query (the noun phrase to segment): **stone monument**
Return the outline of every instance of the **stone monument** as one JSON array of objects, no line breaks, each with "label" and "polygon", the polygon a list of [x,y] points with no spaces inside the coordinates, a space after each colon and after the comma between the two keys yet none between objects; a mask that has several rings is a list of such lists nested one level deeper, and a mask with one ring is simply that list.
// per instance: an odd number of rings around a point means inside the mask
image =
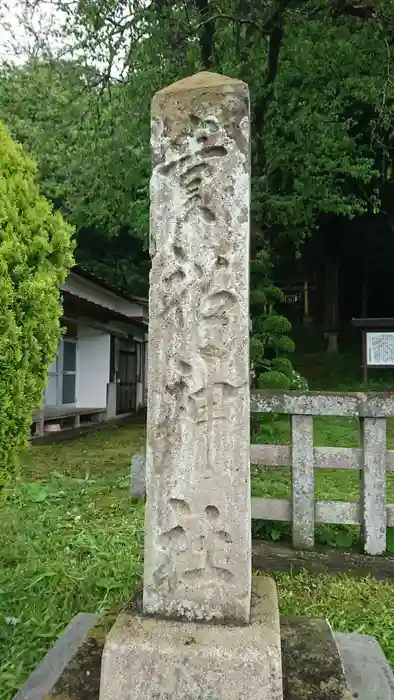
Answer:
[{"label": "stone monument", "polygon": [[247,85],[205,72],[157,93],[152,104],[152,138],[154,166],[151,182],[151,241],[150,316],[146,486],[147,492],[144,586],[144,611],[179,618],[249,621],[251,586],[251,556],[249,458],[249,278],[249,114]]},{"label": "stone monument", "polygon": [[102,664],[100,700],[242,700],[282,700],[282,680],[279,623],[274,582],[262,580],[263,596],[255,595],[251,606],[251,515],[249,447],[249,241],[250,161],[249,102],[247,84],[212,73],[200,73],[156,93],[152,105],[153,171],[151,181],[151,259],[146,483],[147,487],[143,611],[119,617],[107,639]]}]

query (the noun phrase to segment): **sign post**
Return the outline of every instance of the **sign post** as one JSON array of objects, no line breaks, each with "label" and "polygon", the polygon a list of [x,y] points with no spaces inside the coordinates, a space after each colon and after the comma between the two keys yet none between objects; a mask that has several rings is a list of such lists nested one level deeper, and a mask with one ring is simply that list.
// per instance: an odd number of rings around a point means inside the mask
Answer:
[{"label": "sign post", "polygon": [[353,319],[353,325],[361,329],[362,333],[362,377],[365,384],[368,380],[368,369],[373,368],[394,368],[394,318],[369,318],[364,319]]}]

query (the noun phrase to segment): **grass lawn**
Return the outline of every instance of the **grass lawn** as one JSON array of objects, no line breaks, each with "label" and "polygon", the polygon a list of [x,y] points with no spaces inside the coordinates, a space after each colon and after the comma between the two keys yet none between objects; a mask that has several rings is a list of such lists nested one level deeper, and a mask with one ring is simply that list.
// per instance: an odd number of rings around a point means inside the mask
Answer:
[{"label": "grass lawn", "polygon": [[[22,481],[9,495],[0,512],[0,700],[10,700],[74,614],[80,611],[104,611],[128,599],[142,572],[143,507],[129,500],[129,467],[132,454],[144,448],[144,430],[139,426],[122,427],[100,432],[71,442],[48,446],[33,446],[25,456]],[[394,618],[392,614],[394,584],[342,576],[318,576],[305,573],[298,575],[277,574],[277,581],[282,614],[302,614],[327,617],[338,631],[358,631],[376,635],[394,666]],[[357,473],[328,471],[317,474],[317,497],[322,498],[357,499],[359,490]],[[350,420],[324,419],[316,422],[315,441],[319,444],[349,446],[358,444],[357,424]],[[253,477],[253,490],[256,495],[281,497],[289,495],[289,471],[283,470],[278,473],[269,472]],[[286,420],[261,429],[260,439],[267,442],[286,441],[288,437]],[[394,447],[394,426],[389,425],[389,444]],[[389,498],[394,499],[394,483],[389,481]]]},{"label": "grass lawn", "polygon": [[119,427],[109,431],[105,430],[75,441],[56,445],[32,447],[26,456],[23,472],[24,483],[9,495],[9,500],[0,512],[0,699],[9,700],[74,614],[80,611],[94,612],[104,610],[128,598],[142,571],[142,544],[143,510],[142,505],[131,505],[129,497],[129,468],[131,455],[144,446],[144,435],[141,427]]}]

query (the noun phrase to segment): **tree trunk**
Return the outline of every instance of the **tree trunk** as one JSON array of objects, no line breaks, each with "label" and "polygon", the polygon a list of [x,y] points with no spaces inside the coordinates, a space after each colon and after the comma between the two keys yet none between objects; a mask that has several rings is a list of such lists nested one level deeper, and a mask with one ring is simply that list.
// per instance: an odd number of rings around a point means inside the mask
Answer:
[{"label": "tree trunk", "polygon": [[325,274],[325,297],[324,320],[326,336],[328,339],[328,346],[327,351],[333,353],[338,351],[337,341],[339,320],[339,261],[335,258],[327,258]]},{"label": "tree trunk", "polygon": [[368,268],[366,263],[363,270],[362,284],[361,295],[361,318],[367,318],[368,314],[368,290],[369,292],[368,285]]}]

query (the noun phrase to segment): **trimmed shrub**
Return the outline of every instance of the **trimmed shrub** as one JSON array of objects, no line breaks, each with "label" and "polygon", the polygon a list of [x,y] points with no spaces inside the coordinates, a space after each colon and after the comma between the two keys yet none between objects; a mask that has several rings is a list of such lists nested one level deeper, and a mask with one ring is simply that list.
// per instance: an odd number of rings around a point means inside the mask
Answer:
[{"label": "trimmed shrub", "polygon": [[291,362],[288,358],[282,357],[275,357],[271,362],[271,367],[273,371],[279,372],[285,375],[291,379],[294,371],[293,366]]},{"label": "trimmed shrub", "polygon": [[278,371],[267,371],[259,376],[258,381],[258,388],[263,389],[268,389],[272,390],[279,389],[288,389],[290,385],[290,381],[288,377],[284,374]]},{"label": "trimmed shrub", "polygon": [[60,334],[61,301],[59,285],[63,282],[73,262],[73,229],[64,220],[59,212],[54,212],[50,203],[39,193],[34,162],[26,155],[21,146],[13,141],[6,127],[0,121],[0,416],[0,489],[17,474],[21,451],[26,445],[33,412],[40,406],[47,375],[47,370],[56,353]]},{"label": "trimmed shrub", "polygon": [[253,376],[253,386],[260,388],[277,389],[288,389],[299,388],[299,375],[295,373],[291,361],[286,356],[294,351],[294,342],[289,336],[291,329],[291,324],[285,317],[275,312],[274,306],[276,302],[283,300],[283,292],[273,285],[270,276],[271,267],[267,254],[260,251],[251,262],[250,268],[251,274],[250,311],[252,319],[252,330],[250,342],[250,354]]}]

